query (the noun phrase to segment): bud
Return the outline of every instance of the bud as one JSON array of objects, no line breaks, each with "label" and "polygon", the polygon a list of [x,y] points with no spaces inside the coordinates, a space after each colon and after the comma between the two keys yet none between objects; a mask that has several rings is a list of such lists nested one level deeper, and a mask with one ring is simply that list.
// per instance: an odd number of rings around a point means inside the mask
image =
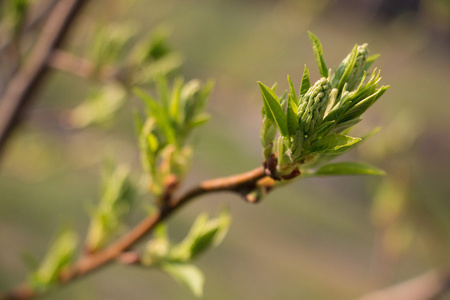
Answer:
[{"label": "bud", "polygon": [[362,44],[364,45],[359,45],[357,48],[357,55],[354,67],[351,72],[351,73],[347,81],[348,85],[347,88],[351,91],[355,88],[357,87],[360,82],[365,70],[365,66],[368,55],[368,44]]},{"label": "bud", "polygon": [[342,79],[344,73],[351,63],[353,62],[349,60],[353,57],[355,49],[341,62],[334,75],[332,79],[332,85],[340,90],[346,82],[347,84],[346,90],[350,91],[354,90],[359,84],[366,69],[366,63],[368,55],[368,44],[364,44],[362,45],[356,45],[356,56],[354,64],[347,78],[343,82]]},{"label": "bud", "polygon": [[319,80],[311,87],[310,87],[306,93],[302,98],[299,108],[299,112],[298,116],[300,129],[302,130],[305,136],[309,136],[321,123],[325,113],[328,104],[331,87],[330,79],[324,77]]}]

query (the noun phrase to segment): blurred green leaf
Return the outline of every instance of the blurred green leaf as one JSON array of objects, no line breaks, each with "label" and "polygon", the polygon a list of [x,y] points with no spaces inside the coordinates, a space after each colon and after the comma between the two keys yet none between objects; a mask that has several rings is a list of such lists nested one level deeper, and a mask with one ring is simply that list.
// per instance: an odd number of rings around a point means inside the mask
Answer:
[{"label": "blurred green leaf", "polygon": [[280,101],[273,91],[268,87],[262,83],[258,82],[263,96],[264,104],[268,118],[275,122],[280,132],[284,136],[288,136],[287,119],[286,115],[284,113],[280,104]]},{"label": "blurred green leaf", "polygon": [[77,128],[82,128],[91,125],[104,123],[111,120],[116,112],[122,107],[126,99],[126,91],[122,86],[116,83],[110,83],[105,85],[104,85],[93,93],[83,102],[71,111],[70,116],[70,120],[72,125]]},{"label": "blurred green leaf", "polygon": [[314,174],[315,175],[327,176],[330,175],[385,175],[385,172],[375,167],[365,163],[353,162],[339,162],[337,163],[333,163],[325,165],[319,168]]},{"label": "blurred green leaf", "polygon": [[[0,33],[4,30],[9,36],[8,38],[18,37],[23,26],[27,20],[27,13],[29,10],[31,0],[10,0],[5,2],[4,7],[0,6]],[[2,7],[5,10],[2,11]],[[0,4],[3,5],[3,3]]]},{"label": "blurred green leaf", "polygon": [[161,269],[163,270],[176,280],[183,284],[191,290],[196,297],[202,297],[203,293],[204,280],[204,276],[200,270],[196,267],[194,265],[182,263],[164,262],[166,263],[161,264]]},{"label": "blurred green leaf", "polygon": [[168,76],[175,72],[176,70],[180,68],[184,60],[182,56],[178,53],[169,53],[163,57],[155,61],[154,61],[140,65],[138,65],[138,69],[134,77],[134,83],[137,84],[148,84],[148,83],[156,80],[160,76]]},{"label": "blurred green leaf", "polygon": [[159,129],[164,133],[164,137],[166,138],[168,143],[173,144],[177,144],[176,132],[171,121],[167,110],[165,110],[161,103],[160,103],[143,90],[137,87],[133,87],[133,93],[142,100],[143,100],[146,106],[147,114],[154,118]]},{"label": "blurred green leaf", "polygon": [[184,240],[173,248],[171,252],[171,257],[176,260],[189,261],[195,258],[209,248],[217,246],[222,241],[226,234],[230,225],[231,219],[228,210],[223,210],[219,217],[215,219],[208,220],[208,214],[203,214],[199,215],[192,226],[188,234]]},{"label": "blurred green leaf", "polygon": [[380,55],[378,54],[374,54],[376,55],[372,55],[367,58],[364,69],[367,70],[368,70],[375,61],[375,60],[379,58]]},{"label": "blurred green leaf", "polygon": [[91,47],[89,50],[89,55],[90,59],[99,71],[103,66],[120,64],[120,60],[127,48],[126,45],[131,41],[131,37],[136,33],[135,26],[130,23],[120,22],[122,23],[112,23],[105,26],[99,26],[92,38]]},{"label": "blurred green leaf", "polygon": [[118,233],[118,230],[122,227],[125,216],[129,213],[134,201],[134,189],[131,183],[129,171],[125,166],[117,166],[110,162],[106,164],[103,179],[103,186],[101,198],[98,205],[92,215],[87,237],[86,242],[86,246],[89,251],[95,251],[99,249],[109,241],[111,237]]},{"label": "blurred green leaf", "polygon": [[75,253],[78,240],[76,233],[72,230],[66,229],[58,236],[48,251],[38,270],[31,274],[31,284],[37,288],[47,288],[51,285],[57,282],[59,274],[63,268],[70,264]]},{"label": "blurred green leaf", "polygon": [[323,51],[322,46],[319,40],[313,33],[308,31],[309,36],[313,49],[316,60],[321,76],[327,78],[328,76],[328,71],[323,55]]},{"label": "blurred green leaf", "polygon": [[165,261],[169,261],[169,253],[171,245],[168,239],[167,230],[167,225],[163,223],[158,225],[155,229],[154,234],[154,238],[147,243],[143,252],[141,260],[142,264],[146,266],[153,266],[160,267],[160,264]]}]

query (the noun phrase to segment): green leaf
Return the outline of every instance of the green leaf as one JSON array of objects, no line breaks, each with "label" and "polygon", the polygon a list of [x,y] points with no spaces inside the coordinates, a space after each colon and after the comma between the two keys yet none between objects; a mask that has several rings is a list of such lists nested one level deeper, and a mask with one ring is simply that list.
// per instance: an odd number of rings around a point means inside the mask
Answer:
[{"label": "green leaf", "polygon": [[101,124],[111,120],[115,114],[123,105],[126,99],[126,92],[123,87],[118,84],[113,83],[109,83],[96,90],[89,95],[85,101],[84,101],[70,112],[70,120],[73,126],[77,128],[81,128],[95,124]]},{"label": "green leaf", "polygon": [[330,134],[321,139],[316,141],[311,145],[310,150],[311,153],[328,154],[339,154],[344,152],[348,150],[355,145],[361,141],[361,139],[343,135],[339,134]]},{"label": "green leaf", "polygon": [[363,113],[379,99],[385,92],[388,88],[388,86],[383,86],[374,93],[368,97],[361,101],[351,108],[343,115],[342,120],[344,122],[360,117]]},{"label": "green leaf", "polygon": [[288,78],[289,88],[289,92],[292,97],[293,100],[296,105],[298,105],[299,101],[299,99],[296,94],[294,86],[291,80],[290,79],[289,75],[287,78]]},{"label": "green leaf", "polygon": [[341,133],[359,123],[363,119],[357,118],[356,119],[352,119],[348,121],[339,123],[340,124],[336,125],[331,132],[334,133]]},{"label": "green leaf", "polygon": [[183,89],[184,82],[182,79],[178,78],[179,79],[176,79],[173,87],[171,96],[170,101],[170,115],[173,120],[178,124],[182,123],[181,122],[180,109],[180,98],[182,87]]},{"label": "green leaf", "polygon": [[117,166],[112,162],[107,162],[108,164],[104,166],[103,185],[101,199],[92,215],[87,237],[86,246],[88,250],[93,251],[100,249],[105,243],[109,241],[112,236],[118,233],[123,224],[124,219],[130,210],[134,201],[134,189],[131,183],[129,169],[122,165]]},{"label": "green leaf", "polygon": [[295,136],[295,135],[299,129],[299,123],[297,119],[297,113],[298,115],[297,106],[294,101],[292,96],[291,94],[288,101],[287,114],[287,121],[289,134],[291,137]]},{"label": "green leaf", "polygon": [[358,53],[358,45],[355,45],[350,54],[347,62],[346,63],[345,69],[343,74],[341,78],[340,79],[339,83],[336,88],[340,91],[349,78],[349,77],[352,72],[355,65],[356,60]]},{"label": "green leaf", "polygon": [[169,89],[167,79],[165,76],[157,76],[156,85],[161,104],[164,109],[166,115],[170,114],[169,113],[169,99],[170,101],[169,94]]},{"label": "green leaf", "polygon": [[379,175],[377,176],[385,175],[384,171],[365,163],[353,162],[340,162],[328,164],[319,168],[315,173],[315,175],[325,176],[332,175]]},{"label": "green leaf", "polygon": [[328,70],[324,59],[323,54],[322,46],[319,40],[313,33],[308,31],[309,36],[312,46],[316,60],[321,76],[327,78],[328,76]]},{"label": "green leaf", "polygon": [[32,274],[31,279],[34,286],[46,287],[56,282],[61,271],[65,267],[72,261],[77,245],[78,239],[76,233],[71,230],[65,230],[56,239],[48,251],[38,270]]},{"label": "green leaf", "polygon": [[261,82],[258,82],[262,93],[263,98],[267,116],[270,119],[275,122],[282,136],[288,136],[287,117],[283,111],[278,98],[272,90]]},{"label": "green leaf", "polygon": [[219,217],[215,219],[208,220],[208,214],[203,214],[199,215],[192,226],[188,234],[184,240],[173,248],[170,255],[171,259],[179,261],[190,261],[202,253],[209,248],[216,246],[222,241],[227,232],[231,222],[231,219],[228,210],[223,210]]},{"label": "green leaf", "polygon": [[176,135],[173,128],[167,111],[154,99],[144,91],[140,88],[134,87],[132,92],[145,103],[147,112],[150,116],[154,118],[158,127],[164,134],[168,142],[168,143],[175,144],[177,143]]},{"label": "green leaf", "polygon": [[317,138],[322,138],[322,136],[324,136],[332,129],[335,124],[335,120],[331,121],[324,122],[317,128],[316,128],[312,134],[312,136],[314,136]]},{"label": "green leaf", "polygon": [[203,293],[204,280],[204,276],[200,270],[195,266],[190,264],[178,263],[170,263],[166,262],[161,264],[161,269],[167,273],[177,281],[183,284],[191,290],[196,297],[202,297]]},{"label": "green leaf", "polygon": [[305,64],[304,69],[300,90],[300,95],[303,96],[308,90],[311,86],[310,79],[309,70]]},{"label": "green leaf", "polygon": [[366,70],[367,71],[375,61],[380,55],[378,54],[374,54],[376,55],[369,56],[366,61],[364,68],[364,70]]},{"label": "green leaf", "polygon": [[203,114],[198,115],[192,119],[189,125],[190,129],[191,128],[197,127],[202,125],[209,121],[210,117],[210,115],[205,113]]}]

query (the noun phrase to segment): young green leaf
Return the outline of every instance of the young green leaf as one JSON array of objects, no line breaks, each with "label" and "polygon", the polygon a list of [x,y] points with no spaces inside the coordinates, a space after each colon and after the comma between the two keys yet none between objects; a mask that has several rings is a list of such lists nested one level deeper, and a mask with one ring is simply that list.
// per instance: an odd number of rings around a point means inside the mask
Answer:
[{"label": "young green leaf", "polygon": [[334,133],[341,133],[352,127],[362,121],[362,119],[358,118],[354,119],[352,119],[348,121],[342,122],[335,126],[331,132]]},{"label": "young green leaf", "polygon": [[216,246],[222,241],[228,230],[231,220],[228,210],[224,210],[218,218],[209,220],[207,214],[202,214],[198,216],[185,239],[179,244],[174,246],[171,252],[171,259],[179,261],[190,261],[202,253],[209,248]]},{"label": "young green leaf", "polygon": [[341,121],[344,122],[358,118],[371,106],[383,95],[388,88],[388,86],[383,86],[374,93],[365,99],[361,101],[347,111],[343,116]]},{"label": "young green leaf", "polygon": [[379,175],[377,176],[385,175],[385,172],[375,167],[368,164],[356,162],[339,162],[337,163],[333,163],[325,165],[319,168],[314,174],[315,175],[325,176],[332,175]]},{"label": "young green leaf", "polygon": [[309,36],[313,49],[316,60],[321,76],[327,78],[328,76],[328,70],[324,59],[323,54],[322,46],[319,40],[313,33],[308,31]]},{"label": "young green leaf", "polygon": [[32,274],[31,277],[32,285],[41,288],[45,288],[57,281],[61,271],[65,267],[70,263],[74,255],[77,245],[78,239],[76,233],[71,230],[64,230],[57,238],[47,253],[43,261],[37,271]]},{"label": "young green leaf", "polygon": [[204,276],[200,270],[195,266],[191,264],[179,263],[169,262],[165,262],[161,264],[161,269],[167,273],[177,281],[181,283],[190,289],[196,297],[202,297],[203,293],[204,280]]},{"label": "young green leaf", "polygon": [[335,121],[326,121],[328,122],[324,122],[317,128],[316,128],[312,134],[312,136],[318,139],[319,139],[326,135],[335,125]]},{"label": "young green leaf", "polygon": [[336,88],[340,91],[341,91],[344,85],[348,80],[354,68],[356,60],[356,58],[358,54],[358,45],[355,45],[350,54],[347,61],[346,62],[345,69]]},{"label": "young green leaf", "polygon": [[169,102],[170,98],[169,93],[169,89],[167,79],[165,76],[158,76],[156,80],[156,85],[160,101],[166,115],[169,115]]},{"label": "young green leaf", "polygon": [[150,116],[154,118],[158,127],[164,134],[166,138],[168,143],[177,144],[176,134],[171,122],[167,111],[154,99],[144,91],[136,87],[133,89],[133,93],[145,103],[147,112]]},{"label": "young green leaf", "polygon": [[375,61],[380,55],[378,54],[374,54],[376,55],[372,55],[368,57],[365,64],[364,69],[367,71]]},{"label": "young green leaf", "polygon": [[170,99],[170,115],[173,120],[178,124],[182,123],[181,122],[181,118],[180,113],[181,112],[180,107],[180,101],[181,91],[183,87],[184,83],[184,82],[181,78],[177,78],[179,79],[176,79],[173,87]]},{"label": "young green leaf", "polygon": [[302,97],[306,93],[311,86],[310,79],[309,70],[305,64],[302,78],[301,85],[299,93]]},{"label": "young green leaf", "polygon": [[297,106],[294,101],[292,95],[290,95],[288,102],[287,113],[287,117],[288,131],[290,136],[292,137],[296,134],[299,129],[299,124],[297,119],[298,109],[297,111]]},{"label": "young green leaf", "polygon": [[290,79],[289,75],[287,78],[288,78],[289,88],[289,93],[292,98],[292,99],[297,106],[299,103],[299,99],[296,94],[294,86],[291,80]]},{"label": "young green leaf", "polygon": [[361,141],[361,139],[343,135],[339,134],[329,134],[322,139],[315,141],[311,146],[309,150],[311,153],[328,154],[335,154],[342,153],[348,150],[355,145]]},{"label": "young green leaf", "polygon": [[123,224],[123,220],[130,210],[134,201],[134,189],[131,183],[129,171],[125,166],[117,166],[112,163],[105,168],[103,179],[103,188],[100,202],[92,216],[88,232],[86,246],[91,252],[100,249],[113,235],[117,234],[117,232]]},{"label": "young green leaf", "polygon": [[287,117],[283,111],[278,98],[272,90],[261,82],[258,83],[260,87],[263,99],[267,117],[276,123],[279,130],[282,136],[288,136]]}]

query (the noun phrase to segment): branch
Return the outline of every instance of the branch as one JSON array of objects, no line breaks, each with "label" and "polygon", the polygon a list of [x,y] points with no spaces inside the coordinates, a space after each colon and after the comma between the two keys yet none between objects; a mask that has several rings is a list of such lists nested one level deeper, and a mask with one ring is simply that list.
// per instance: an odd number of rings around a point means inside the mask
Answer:
[{"label": "branch", "polygon": [[59,50],[54,50],[48,62],[48,66],[58,70],[73,74],[77,76],[82,78],[89,79],[94,77],[98,77],[101,81],[107,81],[111,79],[117,79],[119,71],[111,66],[105,66],[98,70],[92,62],[87,59],[78,57],[65,51],[57,49]]},{"label": "branch", "polygon": [[414,278],[385,289],[373,292],[362,297],[358,300],[400,300],[404,299],[413,300],[430,300],[440,296],[447,292],[450,288],[450,272],[433,270]]},{"label": "branch", "polygon": [[[264,168],[260,167],[245,173],[228,177],[209,180],[203,182],[197,186],[187,191],[180,196],[167,199],[167,204],[163,206],[157,213],[150,215],[144,219],[118,240],[104,249],[94,253],[88,253],[60,274],[60,283],[65,284],[99,269],[113,262],[117,259],[123,263],[124,256],[129,259],[126,254],[129,249],[136,244],[153,231],[156,226],[175,212],[181,207],[199,196],[215,192],[228,191],[237,193],[243,195],[247,192],[259,187],[263,187],[268,190],[273,187],[274,181],[268,177]],[[39,291],[34,290],[31,286],[25,284],[18,287],[6,295],[0,297],[1,300],[9,300],[30,299],[39,295]]]},{"label": "branch", "polygon": [[54,7],[29,57],[26,65],[14,75],[0,99],[0,152],[4,147],[7,139],[18,123],[22,112],[30,100],[31,96],[36,91],[40,81],[48,71],[47,63],[54,50],[60,45],[75,17],[87,1],[85,0],[61,0]]}]

